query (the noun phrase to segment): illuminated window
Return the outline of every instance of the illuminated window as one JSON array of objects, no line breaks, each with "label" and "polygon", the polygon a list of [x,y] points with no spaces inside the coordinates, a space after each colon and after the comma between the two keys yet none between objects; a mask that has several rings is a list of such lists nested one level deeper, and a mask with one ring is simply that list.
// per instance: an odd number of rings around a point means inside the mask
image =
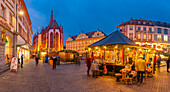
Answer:
[{"label": "illuminated window", "polygon": [[168,36],[164,35],[164,41],[168,41]]},{"label": "illuminated window", "polygon": [[88,42],[91,43],[91,40]]},{"label": "illuminated window", "polygon": [[133,33],[129,33],[129,37],[132,41],[133,39]]},{"label": "illuminated window", "polygon": [[151,34],[149,34],[149,40],[151,40]]},{"label": "illuminated window", "polygon": [[146,39],[146,34],[143,34],[143,39]]},{"label": "illuminated window", "polygon": [[138,34],[138,39],[141,39],[141,34]]},{"label": "illuminated window", "polygon": [[161,41],[161,37],[162,39],[161,35],[157,35],[157,40]]}]

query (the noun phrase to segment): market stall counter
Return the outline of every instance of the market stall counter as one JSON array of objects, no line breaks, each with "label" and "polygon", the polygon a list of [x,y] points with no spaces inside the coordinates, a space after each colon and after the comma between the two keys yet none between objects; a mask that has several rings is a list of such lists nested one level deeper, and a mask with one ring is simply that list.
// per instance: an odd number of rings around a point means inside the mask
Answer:
[{"label": "market stall counter", "polygon": [[116,73],[120,73],[120,70],[126,67],[124,66],[126,65],[119,64],[107,63],[106,62],[106,67],[108,72],[110,72],[114,71]]}]

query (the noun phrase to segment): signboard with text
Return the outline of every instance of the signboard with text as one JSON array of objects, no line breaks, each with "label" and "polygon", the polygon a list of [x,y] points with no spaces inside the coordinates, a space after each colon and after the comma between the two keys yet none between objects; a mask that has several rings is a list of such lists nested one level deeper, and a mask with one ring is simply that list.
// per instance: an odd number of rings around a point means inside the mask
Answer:
[{"label": "signboard with text", "polygon": [[16,70],[17,72],[18,65],[17,67],[18,63],[18,59],[15,57],[13,57],[11,63],[10,70]]}]

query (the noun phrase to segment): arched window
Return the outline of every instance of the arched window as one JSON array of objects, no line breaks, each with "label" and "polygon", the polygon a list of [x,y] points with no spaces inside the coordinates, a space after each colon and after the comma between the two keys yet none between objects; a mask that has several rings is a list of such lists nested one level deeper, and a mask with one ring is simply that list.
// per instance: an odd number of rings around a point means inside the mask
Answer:
[{"label": "arched window", "polygon": [[50,36],[50,48],[53,48],[53,33],[51,31]]},{"label": "arched window", "polygon": [[56,48],[59,49],[58,47],[59,43],[58,39],[59,41],[59,36],[57,31],[56,36]]}]

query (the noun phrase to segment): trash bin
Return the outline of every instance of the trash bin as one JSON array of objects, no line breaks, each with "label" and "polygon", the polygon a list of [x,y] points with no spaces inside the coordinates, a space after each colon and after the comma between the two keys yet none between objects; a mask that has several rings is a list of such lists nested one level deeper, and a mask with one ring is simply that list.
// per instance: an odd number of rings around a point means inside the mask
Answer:
[{"label": "trash bin", "polygon": [[50,60],[50,65],[53,65],[53,60]]}]

